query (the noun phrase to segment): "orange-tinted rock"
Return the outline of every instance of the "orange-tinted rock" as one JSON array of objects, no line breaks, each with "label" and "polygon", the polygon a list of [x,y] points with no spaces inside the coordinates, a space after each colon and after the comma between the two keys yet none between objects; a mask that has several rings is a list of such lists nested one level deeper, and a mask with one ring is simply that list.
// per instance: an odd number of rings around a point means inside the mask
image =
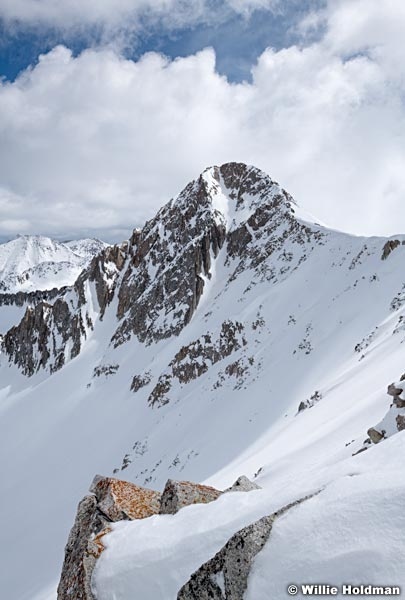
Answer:
[{"label": "orange-tinted rock", "polygon": [[103,537],[111,531],[110,523],[122,520],[129,520],[142,519],[158,513],[160,508],[160,493],[155,491],[139,487],[129,482],[97,475],[94,479],[90,489],[94,495],[86,496],[79,504],[74,525],[71,531],[65,550],[65,558],[60,582],[58,588],[58,600],[94,600],[91,589],[91,578],[97,560],[104,549]]},{"label": "orange-tinted rock", "polygon": [[104,477],[97,475],[94,479],[90,489],[91,492],[95,494],[98,502],[98,509],[112,521],[142,519],[159,513],[161,493],[141,487],[129,482],[109,477]]}]

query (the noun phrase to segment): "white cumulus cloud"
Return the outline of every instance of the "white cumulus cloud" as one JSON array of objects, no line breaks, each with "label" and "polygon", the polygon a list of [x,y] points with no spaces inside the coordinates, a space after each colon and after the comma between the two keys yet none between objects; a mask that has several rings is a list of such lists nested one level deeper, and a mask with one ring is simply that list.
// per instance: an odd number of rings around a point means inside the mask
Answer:
[{"label": "white cumulus cloud", "polygon": [[215,70],[215,53],[210,49],[173,61],[153,52],[133,62],[110,50],[88,50],[75,58],[67,48],[59,46],[40,58],[39,64],[23,73],[14,83],[2,82],[0,88],[0,235],[12,235],[18,230],[75,235],[91,230],[105,237],[119,236],[148,217],[208,165],[234,160],[246,161],[265,170],[291,192],[302,206],[332,226],[360,233],[391,233],[405,230],[405,64],[399,58],[405,21],[405,12],[395,0],[337,0],[314,15],[303,26],[322,23],[324,33],[319,41],[303,47],[294,46],[278,51],[266,49],[252,71],[252,83],[230,83]]}]

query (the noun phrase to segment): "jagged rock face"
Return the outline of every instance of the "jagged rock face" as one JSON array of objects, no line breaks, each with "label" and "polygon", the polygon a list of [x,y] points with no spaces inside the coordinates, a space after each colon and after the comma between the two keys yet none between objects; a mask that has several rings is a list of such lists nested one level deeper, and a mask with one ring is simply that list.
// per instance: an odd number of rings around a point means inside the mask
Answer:
[{"label": "jagged rock face", "polygon": [[[126,246],[108,247],[99,255],[92,260],[89,268],[81,273],[73,288],[67,288],[64,294],[58,293],[52,304],[53,291],[45,293],[48,301],[40,301],[33,306],[29,306],[21,322],[6,333],[2,341],[2,347],[9,360],[18,366],[25,375],[30,376],[42,368],[48,368],[51,373],[59,369],[68,361],[76,357],[80,352],[84,341],[94,325],[87,309],[88,296],[85,290],[91,285],[95,286],[101,319],[114,294],[116,282],[126,258]],[[44,293],[37,293],[33,300],[40,296]]]},{"label": "jagged rock face", "polygon": [[201,176],[198,181],[189,184],[180,195],[176,202],[172,201],[161,210],[153,220],[149,221],[141,231],[136,231],[131,240],[133,256],[129,264],[119,291],[118,318],[125,318],[114,336],[114,343],[118,346],[134,334],[143,342],[149,343],[178,334],[190,320],[197,306],[204,287],[204,278],[210,278],[211,260],[217,256],[225,238],[225,227],[222,216],[213,212],[206,181]]},{"label": "jagged rock face", "polygon": [[29,292],[5,293],[0,293],[0,306],[23,306],[26,304],[33,306],[37,305],[42,301],[50,302],[59,296],[63,295],[67,288],[54,288],[51,290]]},{"label": "jagged rock face", "polygon": [[255,523],[241,530],[231,538],[223,549],[212,559],[203,565],[197,572],[193,574],[189,582],[178,593],[177,600],[242,600],[247,587],[248,576],[255,556],[261,551],[269,537],[275,517],[264,517]]},{"label": "jagged rock face", "polygon": [[[59,298],[52,304],[41,302],[33,308],[27,308],[24,318],[19,325],[9,330],[4,336],[2,345],[8,355],[24,374],[30,376],[40,368],[48,366],[51,372],[55,371],[63,366],[67,359],[71,359],[79,354],[81,347],[81,340],[85,335],[85,326],[81,313],[72,315],[68,303]],[[71,344],[70,351],[66,352],[68,340]]]},{"label": "jagged rock face", "polygon": [[75,284],[75,289],[79,298],[79,305],[85,304],[86,300],[84,289],[87,281],[94,283],[96,291],[100,312],[100,318],[101,320],[107,307],[113,298],[118,277],[124,266],[127,256],[129,247],[127,241],[122,244],[108,247],[93,259],[88,270],[83,272],[79,277]]},{"label": "jagged rock face", "polygon": [[211,487],[186,481],[177,481],[169,479],[166,484],[165,488],[161,497],[160,514],[174,514],[184,507],[193,504],[201,503],[205,504],[216,500],[223,492]]},{"label": "jagged rock face", "polygon": [[290,504],[269,516],[265,516],[251,525],[242,529],[232,536],[225,546],[210,560],[191,576],[190,580],[182,587],[177,596],[177,600],[243,600],[247,587],[248,577],[257,554],[261,551],[268,540],[275,520],[290,509],[309,498],[306,497]]}]

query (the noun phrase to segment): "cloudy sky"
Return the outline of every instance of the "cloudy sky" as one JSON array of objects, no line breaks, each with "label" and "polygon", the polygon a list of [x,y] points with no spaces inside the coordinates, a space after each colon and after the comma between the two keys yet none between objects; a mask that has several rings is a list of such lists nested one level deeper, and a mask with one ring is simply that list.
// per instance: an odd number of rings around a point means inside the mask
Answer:
[{"label": "cloudy sky", "polygon": [[360,234],[391,234],[405,231],[405,1],[393,0],[0,0],[0,239],[9,239],[19,233],[45,233],[61,238],[97,235],[109,241],[124,239],[133,226],[139,226],[207,166],[234,160],[257,165],[282,184],[306,210],[333,227]]}]

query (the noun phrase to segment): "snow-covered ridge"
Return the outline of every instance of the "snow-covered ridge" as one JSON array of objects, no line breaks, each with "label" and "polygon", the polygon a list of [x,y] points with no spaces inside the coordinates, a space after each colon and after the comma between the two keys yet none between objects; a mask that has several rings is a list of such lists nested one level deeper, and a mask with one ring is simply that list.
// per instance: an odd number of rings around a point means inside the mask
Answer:
[{"label": "snow-covered ridge", "polygon": [[20,235],[15,239],[0,245],[0,293],[17,293],[21,291],[28,292],[58,288],[73,284],[79,274],[89,263],[91,259],[108,245],[94,238],[63,243],[44,236],[36,235]]},{"label": "snow-covered ridge", "polygon": [[[283,599],[293,570],[300,581],[405,584],[401,557],[404,553],[404,430],[382,427],[391,436],[359,453],[369,430],[387,414],[387,385],[394,380],[399,388],[405,338],[405,235],[389,239],[354,237],[305,221],[286,191],[256,168],[232,163],[208,169],[121,246],[105,249],[62,295],[34,305],[18,326],[4,335],[0,360],[0,456],[13,458],[0,464],[0,480],[7,482],[2,498],[6,520],[1,529],[7,553],[1,588],[8,600],[44,600],[56,587],[63,559],[63,551],[78,503],[97,471],[161,491],[166,479],[189,480],[225,489],[242,473],[263,487],[247,495],[224,495],[210,505],[187,507],[174,516],[156,515],[146,520],[114,524],[92,582],[99,600],[130,600],[136,592],[144,600],[175,600],[180,587],[242,527],[316,491],[320,493],[278,520],[268,544],[254,563],[245,600]],[[31,493],[27,512],[27,488]]]}]

